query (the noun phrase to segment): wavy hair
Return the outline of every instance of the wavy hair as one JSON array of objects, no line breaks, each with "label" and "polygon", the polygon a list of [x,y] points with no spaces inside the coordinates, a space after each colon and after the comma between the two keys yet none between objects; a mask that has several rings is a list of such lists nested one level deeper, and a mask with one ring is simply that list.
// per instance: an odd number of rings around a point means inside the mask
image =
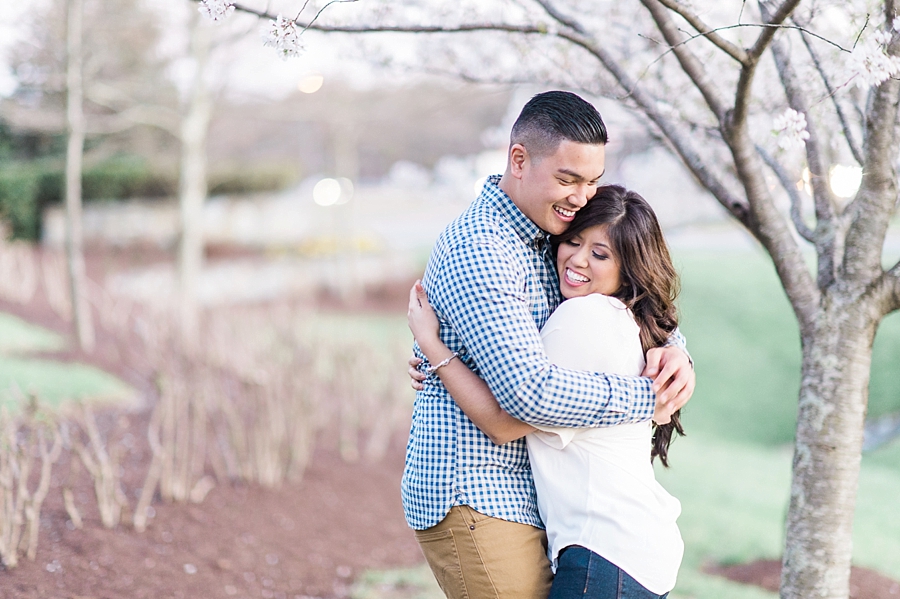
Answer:
[{"label": "wavy hair", "polygon": [[[677,326],[678,318],[675,302],[680,290],[679,279],[655,213],[645,199],[635,192],[618,185],[600,186],[590,201],[578,211],[573,221],[564,233],[551,238],[554,255],[560,243],[571,239],[587,228],[604,225],[620,267],[621,287],[612,295],[620,300],[631,310],[640,329],[640,338],[644,352],[652,348],[663,346]],[[665,467],[669,466],[667,453],[674,434],[685,435],[677,410],[668,424],[654,426],[651,460],[658,456]]]}]

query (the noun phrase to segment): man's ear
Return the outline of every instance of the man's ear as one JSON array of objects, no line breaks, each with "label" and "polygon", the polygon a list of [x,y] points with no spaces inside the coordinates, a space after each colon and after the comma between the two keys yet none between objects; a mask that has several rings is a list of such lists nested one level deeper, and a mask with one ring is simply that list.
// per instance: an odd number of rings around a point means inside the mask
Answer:
[{"label": "man's ear", "polygon": [[522,144],[517,143],[510,146],[508,159],[510,174],[516,178],[521,179],[523,175],[526,162],[529,160],[527,151]]}]

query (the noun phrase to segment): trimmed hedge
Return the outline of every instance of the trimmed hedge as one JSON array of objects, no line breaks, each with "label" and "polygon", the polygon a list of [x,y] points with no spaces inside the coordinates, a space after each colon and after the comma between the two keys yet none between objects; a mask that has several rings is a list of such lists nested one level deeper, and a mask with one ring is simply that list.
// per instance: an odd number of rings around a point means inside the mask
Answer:
[{"label": "trimmed hedge", "polygon": [[[57,160],[40,160],[27,163],[15,163],[0,167],[0,217],[9,223],[14,238],[37,240],[40,235],[40,219],[44,206],[63,202],[64,196],[64,165]],[[177,188],[176,174],[154,172],[139,159],[120,157],[103,162],[85,169],[82,178],[82,196],[84,201],[115,200],[138,197],[168,197],[174,195]]]},{"label": "trimmed hedge", "polygon": [[0,217],[9,223],[13,238],[28,239],[37,239],[39,234],[40,220],[38,198],[41,185],[41,176],[37,169],[21,168],[7,168],[0,171]]},{"label": "trimmed hedge", "polygon": [[[46,206],[64,202],[64,164],[58,160],[45,159],[28,162],[0,163],[0,218],[8,222],[14,238],[39,240],[41,213]],[[103,201],[115,201],[133,198],[174,197],[177,193],[178,181],[176,172],[162,172],[151,169],[140,157],[117,157],[84,169],[82,180],[82,193],[84,202]],[[238,194],[282,189],[299,180],[299,172],[296,168],[267,165],[263,167],[246,167],[224,170],[209,175],[210,194]]]}]

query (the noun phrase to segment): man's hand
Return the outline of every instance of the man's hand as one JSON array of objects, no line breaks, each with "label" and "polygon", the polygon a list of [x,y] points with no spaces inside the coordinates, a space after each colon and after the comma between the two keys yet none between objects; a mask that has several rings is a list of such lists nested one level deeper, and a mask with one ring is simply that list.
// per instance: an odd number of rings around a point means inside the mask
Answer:
[{"label": "man's hand", "polygon": [[413,355],[408,362],[409,366],[408,373],[411,380],[410,383],[412,388],[418,391],[424,389],[423,381],[426,379],[426,375],[418,370],[417,367],[424,361]]},{"label": "man's hand", "polygon": [[695,374],[687,354],[678,347],[670,347],[651,348],[647,353],[647,363],[642,375],[647,377],[654,378],[653,389],[657,395],[657,406],[653,420],[659,424],[666,424],[673,413],[685,405],[690,398],[695,388]]}]

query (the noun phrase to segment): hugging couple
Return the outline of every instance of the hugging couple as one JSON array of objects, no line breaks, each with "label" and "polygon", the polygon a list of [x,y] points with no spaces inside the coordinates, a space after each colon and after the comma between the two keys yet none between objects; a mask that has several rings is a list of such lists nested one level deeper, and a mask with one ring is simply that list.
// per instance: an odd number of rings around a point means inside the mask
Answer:
[{"label": "hugging couple", "polygon": [[650,459],[657,456],[664,465],[673,432],[682,432],[677,414],[693,392],[695,377],[673,305],[679,284],[656,216],[642,196],[615,185],[598,185],[605,165],[606,128],[596,108],[573,93],[553,91],[536,95],[524,107],[512,129],[505,174],[488,178],[479,197],[441,234],[432,251],[424,277],[410,292],[409,323],[416,340],[409,376],[417,392],[402,484],[403,511],[441,588],[449,599],[560,599],[574,597],[633,599],[665,597],[674,586],[684,547],[675,522],[681,507],[655,480]]}]

